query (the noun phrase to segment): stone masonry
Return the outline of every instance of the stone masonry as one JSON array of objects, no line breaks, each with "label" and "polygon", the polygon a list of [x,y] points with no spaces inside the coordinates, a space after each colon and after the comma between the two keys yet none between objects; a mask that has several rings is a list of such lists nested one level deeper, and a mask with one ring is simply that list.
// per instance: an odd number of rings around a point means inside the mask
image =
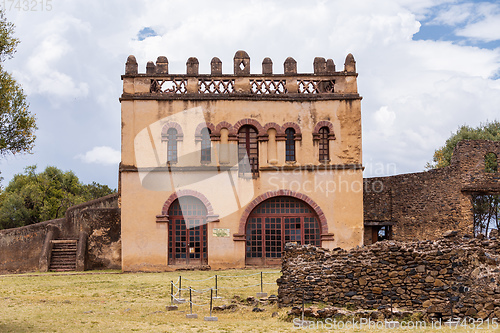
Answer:
[{"label": "stone masonry", "polygon": [[500,317],[500,284],[499,253],[500,243],[497,239],[464,238],[456,236],[456,231],[448,234],[449,238],[444,238],[434,241],[403,242],[393,241],[385,241],[347,251],[338,248],[331,251],[307,245],[303,246],[287,244],[283,260],[282,277],[277,281],[279,287],[278,294],[280,306],[301,305],[303,291],[305,291],[305,303],[316,303],[361,309],[381,309],[389,307],[392,298],[393,307],[408,311],[422,311],[428,319],[449,318],[452,305],[455,316],[461,317],[496,318]]},{"label": "stone masonry", "polygon": [[485,155],[493,152],[499,160],[500,154],[500,142],[481,140],[465,140],[458,143],[454,151],[450,166],[423,172],[397,175],[393,176],[368,178],[364,179],[364,245],[375,243],[373,229],[383,226],[392,226],[392,239],[402,241],[409,241],[429,239],[435,239],[448,229],[458,230],[463,234],[473,234],[473,213],[471,199],[471,194],[500,194],[500,172],[485,172]]}]

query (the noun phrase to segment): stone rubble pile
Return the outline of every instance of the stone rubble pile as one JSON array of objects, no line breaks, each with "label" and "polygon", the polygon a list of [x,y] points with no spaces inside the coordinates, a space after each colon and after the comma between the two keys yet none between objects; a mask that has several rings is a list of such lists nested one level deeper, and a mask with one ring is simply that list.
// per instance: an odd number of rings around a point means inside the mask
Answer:
[{"label": "stone rubble pile", "polygon": [[302,246],[289,243],[285,248],[282,265],[282,277],[278,279],[278,301],[281,306],[301,305],[303,297],[306,303],[322,303],[350,309],[384,309],[391,305],[403,310],[423,312],[428,319],[450,318],[452,310],[455,317],[500,318],[500,242],[494,237],[487,239],[483,237],[473,238],[466,236],[460,237],[454,232],[448,232],[440,240],[408,242],[385,241],[347,251],[338,248],[331,251],[309,245]]}]

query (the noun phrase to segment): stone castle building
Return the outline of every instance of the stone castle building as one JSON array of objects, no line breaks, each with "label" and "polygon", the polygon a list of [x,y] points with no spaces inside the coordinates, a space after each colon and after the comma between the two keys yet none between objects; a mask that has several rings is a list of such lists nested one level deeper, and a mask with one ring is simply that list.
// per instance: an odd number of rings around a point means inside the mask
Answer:
[{"label": "stone castle building", "polygon": [[332,59],[314,58],[313,73],[298,73],[294,58],[285,59],[283,74],[274,74],[271,58],[262,60],[262,74],[251,74],[249,56],[241,50],[234,56],[234,74],[223,74],[221,60],[212,58],[210,74],[199,74],[197,58],[188,58],[186,74],[169,74],[167,57],[158,57],[156,63],[147,62],[146,73],[138,73],[138,65],[133,55],[128,58],[123,76],[122,113],[122,156],[119,179],[119,193],[71,207],[63,218],[12,229],[0,230],[0,273],[56,270],[121,269],[125,271],[159,271],[205,266],[215,269],[280,264],[285,242],[325,247],[348,249],[371,244],[385,238],[403,241],[436,239],[449,229],[468,234],[474,233],[473,196],[500,193],[500,142],[477,140],[460,142],[456,146],[450,166],[431,171],[362,179],[361,120],[360,97],[357,91],[357,75],[353,55],[347,55],[343,70],[337,72]]},{"label": "stone castle building", "polygon": [[186,74],[169,74],[167,57],[159,56],[156,63],[147,62],[146,73],[139,73],[135,56],[130,56],[127,60],[121,99],[122,121],[122,158],[120,169],[122,265],[124,271],[147,270],[155,271],[209,265],[211,269],[280,264],[284,243],[311,244],[328,248],[350,248],[363,244],[363,193],[360,95],[357,90],[357,75],[353,56],[349,54],[341,71],[337,71],[332,59],[314,58],[314,73],[297,73],[297,62],[289,57],[284,63],[284,74],[274,74],[272,59],[264,58],[261,74],[250,73],[250,59],[246,52],[238,51],[234,57],[234,74],[222,74],[222,62],[217,57],[211,60],[211,74],[199,74],[197,58],[188,58]]}]

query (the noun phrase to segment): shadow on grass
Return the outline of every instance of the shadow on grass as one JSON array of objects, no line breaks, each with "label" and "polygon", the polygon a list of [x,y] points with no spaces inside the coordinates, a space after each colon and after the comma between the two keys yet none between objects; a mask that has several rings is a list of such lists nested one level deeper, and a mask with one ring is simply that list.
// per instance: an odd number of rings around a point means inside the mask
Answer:
[{"label": "shadow on grass", "polygon": [[40,332],[33,326],[35,325],[16,323],[6,323],[0,322],[0,332],[4,333],[8,333],[29,332]]}]

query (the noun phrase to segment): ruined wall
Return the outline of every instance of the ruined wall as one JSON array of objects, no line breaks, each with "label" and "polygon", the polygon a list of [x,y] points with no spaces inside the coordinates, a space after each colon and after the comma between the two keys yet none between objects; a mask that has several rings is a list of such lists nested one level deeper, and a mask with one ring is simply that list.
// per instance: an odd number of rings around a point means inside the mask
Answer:
[{"label": "ruined wall", "polygon": [[0,230],[0,273],[18,273],[38,270],[40,258],[44,241],[50,225],[55,225],[61,229],[66,219],[62,219],[52,220],[39,223],[18,228]]},{"label": "ruined wall", "polygon": [[82,212],[89,209],[112,208],[118,208],[118,194],[112,194],[91,201],[74,206],[70,207],[67,211],[65,215],[67,222],[64,232],[63,237],[72,237],[75,235],[77,236],[80,231],[84,231],[90,234],[91,228],[97,225],[83,216],[89,216],[87,215],[82,215]]},{"label": "ruined wall", "polygon": [[118,206],[118,194],[114,194],[69,208],[64,218],[39,223],[17,228],[0,230],[0,273],[15,273],[37,271],[39,267],[39,262],[44,242],[50,226],[56,226],[56,239],[78,239],[80,231],[84,231],[88,234],[87,248],[86,269],[98,269],[102,268],[113,269],[120,268],[121,264],[120,219],[120,210]]},{"label": "ruined wall", "polygon": [[120,209],[116,208],[91,208],[81,212],[79,217],[83,221],[87,221],[86,226],[89,230],[87,242],[87,251],[85,265],[85,269],[121,269],[121,234]]},{"label": "ruined wall", "polygon": [[[407,174],[385,177],[365,179],[364,206],[364,222],[374,221],[397,222],[393,227],[393,239],[402,240],[435,239],[445,231],[450,229],[459,230],[463,233],[472,233],[472,207],[469,197],[461,191],[461,179],[457,175],[456,166],[419,173]],[[381,188],[383,192],[366,191],[373,188]]]},{"label": "ruined wall", "polygon": [[[459,230],[461,234],[473,234],[473,214],[470,193],[480,192],[487,193],[500,193],[500,172],[490,173],[485,172],[484,156],[491,151],[500,157],[500,142],[480,140],[466,140],[457,144],[450,166],[425,172],[398,175],[386,177],[368,178],[364,180],[364,224],[393,222],[393,239],[400,240],[435,239],[445,231],[450,229]],[[365,244],[371,243],[369,237],[370,231],[368,226],[365,231]]]},{"label": "ruined wall", "polygon": [[433,241],[408,242],[386,241],[348,251],[337,249],[331,251],[311,246],[300,246],[288,244],[283,259],[282,276],[278,281],[278,291],[279,303],[286,306],[302,304],[302,290],[305,290],[305,302],[310,303],[321,303],[367,309],[374,309],[389,305],[392,297],[394,306],[406,310],[417,310],[425,312],[429,318],[441,318],[450,313],[452,300],[456,315],[465,316],[477,316],[483,318],[500,316],[500,289],[499,284],[500,272],[498,268],[500,243],[494,239],[488,240],[461,238],[452,238]]}]

